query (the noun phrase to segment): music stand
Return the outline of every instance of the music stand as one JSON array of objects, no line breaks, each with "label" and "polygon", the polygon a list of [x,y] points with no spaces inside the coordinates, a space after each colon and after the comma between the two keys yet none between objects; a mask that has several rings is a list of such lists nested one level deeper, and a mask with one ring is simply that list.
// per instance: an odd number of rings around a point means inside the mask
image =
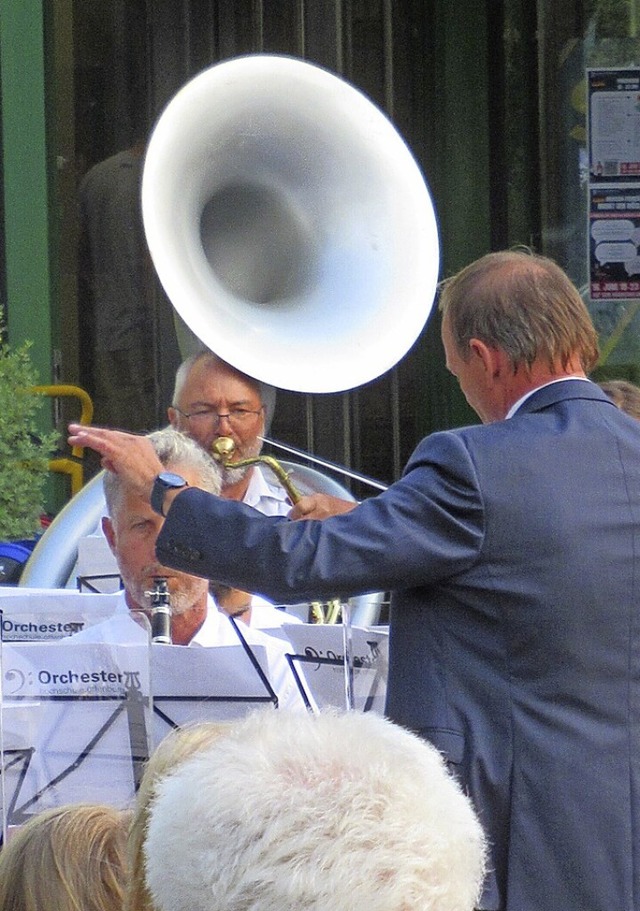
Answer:
[{"label": "music stand", "polygon": [[[238,638],[238,645],[201,648],[151,644],[148,620],[142,613],[137,618],[122,606],[122,595],[82,594],[73,591],[38,593],[27,589],[22,596],[5,599],[4,616],[11,619],[9,640],[0,641],[0,760],[3,832],[44,808],[81,800],[128,806],[138,786],[144,764],[150,752],[171,729],[190,723],[231,720],[260,705],[279,705],[267,674],[267,646],[248,644],[235,621],[229,618]],[[70,625],[82,631],[62,639],[56,638]],[[30,636],[40,637],[40,641],[28,641]]]},{"label": "music stand", "polygon": [[4,839],[9,828],[23,823],[32,815],[47,808],[69,803],[94,802],[125,806],[133,799],[150,750],[151,708],[149,641],[148,632],[143,641],[119,644],[73,642],[73,637],[54,641],[2,642],[0,648],[2,691],[0,703],[0,767],[2,774],[2,830]]},{"label": "music stand", "polygon": [[102,573],[96,574],[78,576],[76,580],[78,591],[81,592],[108,594],[122,590],[123,586],[121,577],[119,573]]},{"label": "music stand", "polygon": [[[303,679],[321,711],[326,707],[351,708],[346,705],[343,631],[340,624],[285,624],[283,628],[292,644],[293,652],[287,659],[297,680]],[[388,631],[377,628],[352,627],[351,638],[353,673],[353,708],[360,711],[374,711],[384,714],[388,668]]]},{"label": "music stand", "polygon": [[[236,646],[221,646],[209,648],[185,648],[181,646],[152,645],[151,658],[154,697],[153,702],[154,721],[153,732],[155,746],[172,729],[190,724],[208,721],[229,721],[243,716],[248,711],[261,705],[277,705],[277,698],[270,686],[266,687],[240,644]],[[267,660],[264,646],[251,646],[256,658],[261,661]]]},{"label": "music stand", "polygon": [[[229,646],[189,647],[152,643],[150,652],[153,707],[152,743],[155,747],[171,728],[206,721],[221,721],[239,717],[253,707],[267,703],[277,706],[278,700],[264,669],[267,665],[265,647],[248,645],[234,620],[227,618],[235,630],[238,644]],[[126,636],[135,638],[144,635],[132,620],[129,611],[120,611],[102,623],[86,629],[73,638],[85,642],[119,642]]]}]

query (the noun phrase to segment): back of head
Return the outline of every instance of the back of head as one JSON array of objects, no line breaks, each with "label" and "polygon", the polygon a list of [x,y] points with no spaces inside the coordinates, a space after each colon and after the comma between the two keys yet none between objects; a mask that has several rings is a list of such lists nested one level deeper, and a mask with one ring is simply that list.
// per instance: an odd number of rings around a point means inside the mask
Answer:
[{"label": "back of head", "polygon": [[48,908],[57,911],[122,911],[127,874],[126,867],[126,845],[129,816],[111,807],[87,804],[66,806],[47,811],[34,817],[13,834],[0,853],[0,911],[43,911]]},{"label": "back of head", "polygon": [[201,752],[161,784],[151,812],[145,849],[148,885],[158,911],[400,911],[472,911],[483,879],[484,841],[480,825],[466,797],[447,772],[440,754],[425,742],[377,715],[356,713],[295,716],[270,711],[251,714],[228,735]]},{"label": "back of head", "polygon": [[586,306],[579,293],[564,271],[553,260],[522,250],[513,250],[487,254],[464,268],[456,275],[442,283],[439,307],[448,320],[452,336],[461,355],[465,356],[471,338],[477,338],[489,346],[502,348],[508,355],[514,368],[540,361],[552,368],[559,366],[566,368],[569,362],[577,357],[585,374],[594,368],[599,356],[597,334]]}]

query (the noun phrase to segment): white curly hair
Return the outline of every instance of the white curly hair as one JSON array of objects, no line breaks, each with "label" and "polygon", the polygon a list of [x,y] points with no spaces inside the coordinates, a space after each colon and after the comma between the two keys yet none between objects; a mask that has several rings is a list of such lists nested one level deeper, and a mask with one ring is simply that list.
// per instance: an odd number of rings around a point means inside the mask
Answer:
[{"label": "white curly hair", "polygon": [[374,714],[350,713],[301,716],[260,710],[241,721],[231,734],[216,741],[163,781],[151,810],[145,847],[147,884],[158,911],[441,911],[472,911],[481,891],[486,850],[483,832],[470,803],[450,774],[437,750],[411,733]]}]

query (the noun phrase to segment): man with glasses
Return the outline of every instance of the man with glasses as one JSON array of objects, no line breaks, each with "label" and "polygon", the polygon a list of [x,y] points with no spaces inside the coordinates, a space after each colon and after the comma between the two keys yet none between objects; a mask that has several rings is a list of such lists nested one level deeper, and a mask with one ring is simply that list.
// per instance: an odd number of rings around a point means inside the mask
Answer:
[{"label": "man with glasses", "polygon": [[291,508],[285,489],[258,465],[234,468],[232,463],[259,456],[262,448],[262,437],[271,418],[275,401],[275,390],[240,372],[208,350],[204,350],[186,359],[177,371],[172,406],[167,409],[170,424],[196,441],[209,453],[217,438],[228,437],[234,442],[235,450],[228,465],[223,468],[222,497],[244,502],[266,515],[287,515]]},{"label": "man with glasses", "polygon": [[[236,447],[227,465],[222,467],[222,496],[227,499],[241,501],[267,515],[287,515],[292,506],[283,487],[259,465],[234,468],[233,463],[259,456],[262,448],[262,437],[271,420],[275,403],[275,389],[240,372],[208,350],[203,350],[186,359],[177,370],[172,406],[167,409],[171,425],[194,440],[206,451],[211,453],[213,444],[221,437],[229,437]],[[255,627],[271,628],[299,620],[294,614],[278,610],[257,595],[213,583],[211,589],[220,608],[227,613]]]}]

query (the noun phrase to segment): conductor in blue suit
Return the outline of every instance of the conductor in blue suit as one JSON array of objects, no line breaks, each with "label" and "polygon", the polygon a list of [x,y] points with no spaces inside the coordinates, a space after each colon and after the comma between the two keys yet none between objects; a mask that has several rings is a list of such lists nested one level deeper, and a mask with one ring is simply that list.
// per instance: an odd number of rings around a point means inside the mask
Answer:
[{"label": "conductor in blue suit", "polygon": [[445,360],[483,424],[434,434],[418,445],[398,483],[349,512],[321,521],[263,517],[248,508],[165,478],[146,440],[112,431],[71,427],[71,442],[96,448],[107,466],[130,477],[167,517],[156,548],[162,563],[287,602],[378,590],[392,590],[387,715],[439,747],[476,805],[490,843],[490,871],[479,908],[495,911],[629,911],[640,908],[640,423],[621,412],[587,376],[598,358],[597,337],[583,301],[563,271],[548,258],[512,251],[486,255],[445,283],[440,300]]}]

